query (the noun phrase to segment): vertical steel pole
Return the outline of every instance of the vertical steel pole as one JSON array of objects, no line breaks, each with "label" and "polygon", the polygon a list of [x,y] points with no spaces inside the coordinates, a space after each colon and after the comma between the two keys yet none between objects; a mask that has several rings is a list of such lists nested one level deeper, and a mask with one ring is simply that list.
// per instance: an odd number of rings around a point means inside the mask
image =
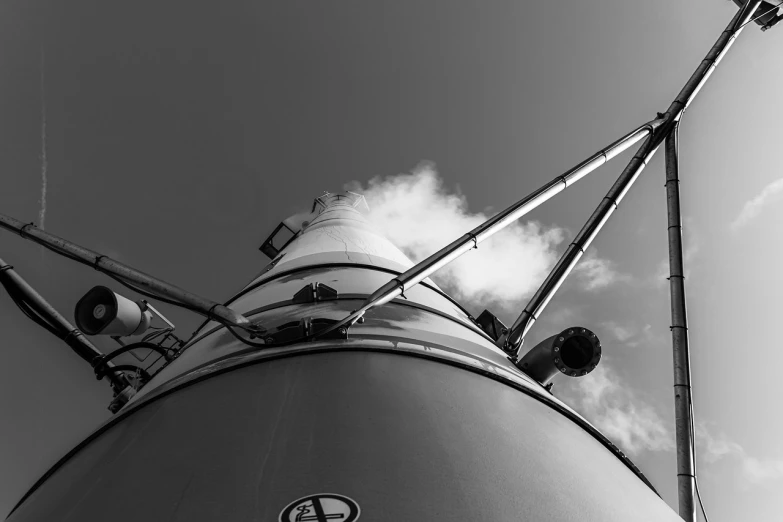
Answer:
[{"label": "vertical steel pole", "polygon": [[501,336],[496,343],[516,361],[524,338],[539,316],[609,218],[618,207],[623,198],[657,150],[661,142],[657,134],[648,137],[625,168],[577,235],[507,333]]},{"label": "vertical steel pole", "polygon": [[671,327],[673,354],[676,442],[679,514],[687,522],[695,521],[694,491],[695,487],[695,471],[693,449],[693,427],[691,401],[690,364],[684,277],[684,268],[678,168],[678,131],[679,125],[675,125],[665,142],[667,208],[668,220],[669,279],[671,306]]}]

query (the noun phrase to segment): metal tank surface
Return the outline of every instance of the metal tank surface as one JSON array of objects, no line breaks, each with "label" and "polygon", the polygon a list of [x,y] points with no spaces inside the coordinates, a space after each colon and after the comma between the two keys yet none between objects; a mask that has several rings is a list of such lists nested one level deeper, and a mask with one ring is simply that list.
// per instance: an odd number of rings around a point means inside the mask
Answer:
[{"label": "metal tank surface", "polygon": [[225,305],[266,328],[269,338],[290,342],[266,348],[249,347],[219,323],[207,322],[180,355],[159,373],[114,417],[55,465],[32,489],[9,516],[11,522],[54,521],[330,521],[482,520],[505,521],[680,521],[628,459],[599,432],[535,380],[522,373],[459,304],[427,280],[384,305],[369,310],[362,320],[325,338],[297,343],[297,338],[320,325],[339,320],[358,308],[376,289],[413,265],[399,250],[374,230],[359,211],[363,197],[348,194],[320,196],[309,215],[296,216],[286,223],[295,236],[250,284]]}]

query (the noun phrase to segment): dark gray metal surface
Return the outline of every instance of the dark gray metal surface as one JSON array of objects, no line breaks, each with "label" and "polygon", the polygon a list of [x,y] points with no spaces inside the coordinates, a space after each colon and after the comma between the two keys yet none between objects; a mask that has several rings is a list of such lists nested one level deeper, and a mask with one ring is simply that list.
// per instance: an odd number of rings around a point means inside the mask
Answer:
[{"label": "dark gray metal surface", "polygon": [[468,371],[432,361],[402,355],[360,352],[339,352],[272,360],[218,375],[167,395],[128,415],[84,447],[46,480],[10,517],[10,522],[111,520],[117,522],[145,520],[230,521],[277,521],[280,511],[296,499],[317,493],[332,493],[353,498],[361,508],[361,520],[516,520],[676,521],[678,516],[603,445],[567,417],[511,387]]}]

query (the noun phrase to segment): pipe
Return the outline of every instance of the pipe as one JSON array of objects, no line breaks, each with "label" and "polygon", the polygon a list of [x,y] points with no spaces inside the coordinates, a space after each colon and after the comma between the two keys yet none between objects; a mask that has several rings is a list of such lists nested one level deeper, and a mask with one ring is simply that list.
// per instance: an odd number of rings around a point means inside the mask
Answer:
[{"label": "pipe", "polygon": [[693,449],[694,434],[692,421],[689,346],[686,309],[682,236],[682,223],[680,209],[678,151],[678,124],[667,137],[665,143],[667,211],[668,219],[668,242],[670,274],[669,279],[672,323],[670,328],[672,337],[674,382],[675,413],[678,496],[680,517],[689,522],[695,520],[695,505],[694,501],[695,481],[695,467]]},{"label": "pipe", "polygon": [[749,21],[763,0],[748,0],[744,6],[737,12],[685,85],[670,106],[665,114],[667,121],[679,120],[687,107],[693,100],[734,42],[742,30],[745,23]]},{"label": "pipe", "polygon": [[242,315],[218,303],[199,296],[132,268],[122,263],[37,228],[32,224],[26,224],[9,216],[0,214],[0,227],[17,233],[22,237],[43,245],[57,253],[76,260],[82,263],[136,285],[153,294],[169,298],[200,314],[222,323],[226,323],[262,335],[264,330],[258,325],[254,325]]},{"label": "pipe", "polygon": [[498,339],[497,344],[507,353],[516,358],[525,335],[561,285],[606,222],[618,206],[620,202],[656,151],[655,138],[652,136],[647,138],[600,203],[533,297],[507,333]]},{"label": "pipe", "polygon": [[516,360],[525,336],[595,236],[609,217],[648,161],[672,130],[681,117],[683,113],[709,77],[741,31],[744,23],[748,21],[762,0],[749,0],[747,4],[736,14],[672,103],[666,113],[658,115],[665,120],[644,143],[601,203],[561,258],[505,336],[501,336],[496,343]]},{"label": "pipe", "polygon": [[[72,325],[53,307],[9,265],[0,258],[0,281],[10,292],[19,292],[22,296],[25,303],[46,320],[57,325],[59,332],[53,333],[71,347],[74,352],[94,368],[105,355],[99,350],[76,328]],[[121,372],[109,372],[108,375],[116,391],[120,391],[130,384]],[[111,362],[106,364],[109,370],[115,367]]]},{"label": "pipe", "polygon": [[571,327],[542,341],[526,353],[518,365],[523,372],[544,386],[548,385],[556,375],[562,374],[571,377],[582,377],[593,371],[600,362],[602,352],[600,342],[595,334],[588,329],[581,327]]},{"label": "pipe", "polygon": [[360,308],[334,326],[328,331],[353,323],[370,309],[384,304],[399,296],[444,266],[477,246],[482,242],[546,201],[632,146],[645,137],[651,134],[663,123],[664,119],[655,119],[637,128],[577,165],[499,213],[448,245],[382,286],[367,298]]}]

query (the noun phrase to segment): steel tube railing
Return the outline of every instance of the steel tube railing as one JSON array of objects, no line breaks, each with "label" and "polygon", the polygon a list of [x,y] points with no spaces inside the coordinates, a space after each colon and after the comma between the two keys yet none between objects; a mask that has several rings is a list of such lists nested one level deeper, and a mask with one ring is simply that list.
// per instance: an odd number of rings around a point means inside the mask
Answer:
[{"label": "steel tube railing", "polygon": [[264,330],[250,323],[247,318],[225,306],[194,294],[128,266],[107,256],[102,255],[40,229],[31,224],[27,224],[8,216],[0,214],[0,227],[17,233],[22,237],[43,245],[53,251],[116,277],[123,281],[131,283],[152,294],[169,298],[191,310],[217,321],[248,330],[258,330],[259,335]]},{"label": "steel tube railing", "polygon": [[[637,153],[623,172],[613,187],[585,225],[580,233],[563,255],[549,275],[519,316],[508,333],[498,339],[498,344],[515,359],[517,357],[525,335],[539,316],[590,243],[643,168],[639,163],[641,157]],[[699,91],[737,37],[744,23],[748,21],[762,0],[749,0],[747,4],[737,13],[707,54],[665,113],[658,115],[666,120],[640,148],[643,152],[642,157],[651,157],[682,116],[684,111]]]},{"label": "steel tube railing", "polygon": [[524,337],[593,240],[619,204],[657,149],[656,140],[652,136],[647,138],[580,231],[507,333],[498,339],[497,344],[516,359]]},{"label": "steel tube railing", "polygon": [[332,327],[328,331],[353,323],[371,308],[382,305],[403,294],[407,290],[425,279],[444,266],[477,246],[482,242],[543,203],[652,133],[663,123],[664,119],[655,119],[637,128],[535,191],[486,221],[384,285],[368,297],[359,309]]}]

